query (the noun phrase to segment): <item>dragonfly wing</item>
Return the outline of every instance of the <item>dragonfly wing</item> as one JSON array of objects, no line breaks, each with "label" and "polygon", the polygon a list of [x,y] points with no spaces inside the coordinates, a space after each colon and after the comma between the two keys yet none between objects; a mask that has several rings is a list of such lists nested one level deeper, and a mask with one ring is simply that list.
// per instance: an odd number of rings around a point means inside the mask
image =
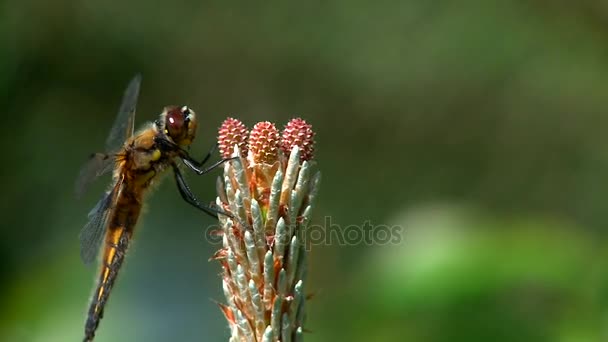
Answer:
[{"label": "dragonfly wing", "polygon": [[123,97],[117,116],[106,142],[106,151],[111,152],[115,152],[120,149],[127,139],[132,136],[134,129],[134,121],[137,102],[140,90],[141,80],[141,75],[137,74],[130,82],[125,91]]},{"label": "dragonfly wing", "polygon": [[120,192],[122,182],[119,180],[112,190],[106,193],[89,213],[88,216],[88,221],[81,231],[79,236],[80,242],[80,252],[81,258],[85,264],[89,264],[94,261],[100,249],[101,244],[104,239],[108,224],[108,220],[117,197]]},{"label": "dragonfly wing", "polygon": [[111,171],[114,165],[114,157],[111,155],[100,153],[94,153],[90,158],[82,167],[75,183],[75,193],[77,198],[81,198],[84,193],[92,182],[99,177]]},{"label": "dragonfly wing", "polygon": [[141,75],[137,74],[130,82],[125,91],[119,111],[109,135],[106,141],[106,150],[107,154],[99,153],[94,153],[81,169],[80,173],[75,184],[75,193],[79,199],[93,181],[100,176],[107,173],[112,170],[114,161],[113,154],[119,150],[127,139],[132,136],[134,129],[134,120],[141,81]]}]

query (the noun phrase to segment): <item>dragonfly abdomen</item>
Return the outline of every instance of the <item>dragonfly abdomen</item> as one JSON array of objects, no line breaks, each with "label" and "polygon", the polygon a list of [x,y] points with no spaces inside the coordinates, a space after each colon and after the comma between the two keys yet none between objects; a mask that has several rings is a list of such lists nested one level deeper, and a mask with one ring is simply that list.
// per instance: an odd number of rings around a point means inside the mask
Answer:
[{"label": "dragonfly abdomen", "polygon": [[[141,209],[141,205],[131,205],[116,206],[109,221],[110,225],[107,232],[99,282],[94,293],[89,309],[88,316],[85,325],[85,342],[93,340],[96,330],[103,315],[103,311],[108,300],[111,291],[124,260],[135,225]],[[125,200],[125,194],[117,201],[120,205],[121,200]]]}]

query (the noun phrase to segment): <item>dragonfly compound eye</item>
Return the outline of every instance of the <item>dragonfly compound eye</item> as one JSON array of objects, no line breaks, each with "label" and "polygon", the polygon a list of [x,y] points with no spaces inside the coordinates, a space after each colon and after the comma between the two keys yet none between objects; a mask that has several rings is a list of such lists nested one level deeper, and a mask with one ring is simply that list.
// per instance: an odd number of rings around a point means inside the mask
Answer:
[{"label": "dragonfly compound eye", "polygon": [[172,107],[167,109],[167,113],[165,119],[165,124],[166,132],[174,141],[178,142],[183,137],[184,133],[184,128],[185,119],[180,109],[176,107]]}]

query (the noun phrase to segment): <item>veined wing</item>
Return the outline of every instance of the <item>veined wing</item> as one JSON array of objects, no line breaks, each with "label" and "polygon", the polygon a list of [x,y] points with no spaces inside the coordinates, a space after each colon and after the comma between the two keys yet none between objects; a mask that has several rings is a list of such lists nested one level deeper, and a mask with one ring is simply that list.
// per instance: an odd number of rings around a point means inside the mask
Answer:
[{"label": "veined wing", "polygon": [[106,151],[111,152],[115,152],[120,149],[126,140],[131,137],[134,131],[134,121],[137,102],[140,90],[141,80],[141,74],[137,74],[130,82],[125,91],[123,97],[117,116],[106,142]]},{"label": "veined wing", "polygon": [[81,197],[91,183],[100,176],[112,170],[114,159],[114,155],[123,145],[126,140],[133,135],[134,127],[134,120],[141,81],[141,75],[137,74],[130,82],[125,91],[119,111],[109,135],[106,141],[106,153],[94,153],[81,169],[75,184],[75,192],[77,197]]},{"label": "veined wing", "polygon": [[81,198],[84,193],[92,182],[100,176],[109,172],[113,169],[114,163],[114,157],[115,156],[101,153],[94,153],[82,167],[75,183],[75,193],[77,198]]},{"label": "veined wing", "polygon": [[81,258],[85,264],[89,264],[95,260],[105,236],[108,224],[108,220],[122,187],[122,178],[117,181],[117,182],[111,191],[104,194],[104,195],[92,210],[88,213],[88,221],[81,231],[79,236],[80,242],[80,252]]}]

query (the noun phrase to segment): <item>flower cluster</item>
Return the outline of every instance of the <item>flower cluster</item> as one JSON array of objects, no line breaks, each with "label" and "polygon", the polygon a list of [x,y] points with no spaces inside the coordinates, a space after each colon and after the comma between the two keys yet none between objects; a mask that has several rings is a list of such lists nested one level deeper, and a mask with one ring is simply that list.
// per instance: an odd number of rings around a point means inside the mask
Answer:
[{"label": "flower cluster", "polygon": [[219,129],[218,142],[222,158],[238,157],[225,164],[223,178],[218,183],[217,205],[233,217],[219,215],[224,246],[213,257],[221,262],[223,273],[223,288],[227,303],[220,306],[229,323],[231,331],[231,341],[279,341],[302,340],[305,302],[304,286],[307,266],[307,252],[304,241],[304,231],[311,217],[312,207],[320,181],[320,172],[313,172],[314,133],[311,126],[299,118],[291,120],[281,133],[271,122],[259,122],[249,131],[239,120],[227,118]]}]

